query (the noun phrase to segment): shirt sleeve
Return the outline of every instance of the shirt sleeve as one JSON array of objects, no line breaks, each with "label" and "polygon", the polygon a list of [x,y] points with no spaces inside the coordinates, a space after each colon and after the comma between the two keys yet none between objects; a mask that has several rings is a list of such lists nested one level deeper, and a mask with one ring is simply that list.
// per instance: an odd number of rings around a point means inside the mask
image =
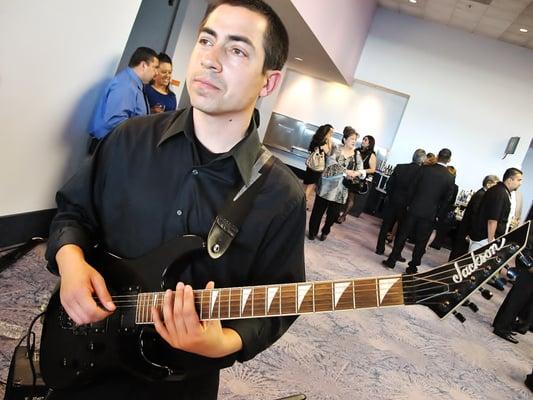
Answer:
[{"label": "shirt sleeve", "polygon": [[98,139],[103,137],[122,122],[127,119],[135,115],[135,111],[137,103],[137,93],[128,85],[116,83],[112,86],[108,92],[102,117],[101,126],[94,134]]},{"label": "shirt sleeve", "polygon": [[[260,250],[256,258],[257,262],[253,269],[253,275],[252,280],[258,284],[300,282],[305,281],[304,250],[304,240],[306,215],[303,195],[287,212],[275,218],[264,240]],[[283,335],[295,320],[295,316],[279,317],[235,320],[225,321],[224,326],[234,329],[241,337],[243,344],[243,348],[237,355],[237,360],[241,362],[251,359],[271,345]]]},{"label": "shirt sleeve", "polygon": [[107,145],[110,141],[114,140],[113,135],[109,135],[99,144],[95,153],[84,161],[78,172],[73,176],[66,183],[56,194],[57,212],[50,226],[49,238],[47,243],[46,258],[48,262],[47,268],[54,274],[58,274],[58,269],[55,257],[58,250],[66,244],[74,244],[80,246],[86,256],[95,245],[98,234],[98,224],[94,204],[94,195],[96,178],[98,166],[104,158],[109,157],[108,153],[111,147]]}]

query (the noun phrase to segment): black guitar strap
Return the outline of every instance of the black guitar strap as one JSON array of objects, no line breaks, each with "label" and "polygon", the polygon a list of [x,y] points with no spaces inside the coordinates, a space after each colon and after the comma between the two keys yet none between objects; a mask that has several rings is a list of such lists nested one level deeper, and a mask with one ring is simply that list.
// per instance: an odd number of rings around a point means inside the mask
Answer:
[{"label": "black guitar strap", "polygon": [[274,156],[266,147],[262,146],[260,153],[255,163],[252,168],[252,173],[250,181],[248,185],[245,184],[235,195],[232,193],[227,200],[215,219],[208,235],[207,242],[207,246],[208,252],[211,258],[216,259],[222,256],[227,250],[239,231],[252,206],[254,199],[259,192],[274,163]]}]

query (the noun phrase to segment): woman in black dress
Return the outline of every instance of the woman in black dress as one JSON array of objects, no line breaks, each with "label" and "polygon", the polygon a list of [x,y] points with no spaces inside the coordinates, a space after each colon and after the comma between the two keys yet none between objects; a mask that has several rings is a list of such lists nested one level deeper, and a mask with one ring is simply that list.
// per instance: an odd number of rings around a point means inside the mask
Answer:
[{"label": "woman in black dress", "polygon": [[[332,142],[331,137],[333,132],[333,128],[329,123],[324,125],[320,126],[314,134],[308,149],[312,153],[317,147],[321,153],[325,153],[326,156],[330,154],[332,146]],[[315,171],[307,167],[303,181],[306,198],[308,202],[315,189],[322,172]]]}]

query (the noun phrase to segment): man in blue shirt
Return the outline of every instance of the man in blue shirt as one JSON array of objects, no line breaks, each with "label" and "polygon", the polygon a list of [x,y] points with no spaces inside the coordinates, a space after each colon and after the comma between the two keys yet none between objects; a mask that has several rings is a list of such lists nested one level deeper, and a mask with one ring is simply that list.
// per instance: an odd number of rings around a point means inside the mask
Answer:
[{"label": "man in blue shirt", "polygon": [[107,86],[104,93],[97,106],[90,128],[90,134],[93,139],[89,152],[91,153],[97,141],[103,138],[112,130],[123,121],[134,116],[149,114],[149,108],[143,90],[143,84],[149,83],[156,74],[159,63],[156,52],[150,48],[144,47],[140,47],[135,50],[126,69],[117,74]]}]

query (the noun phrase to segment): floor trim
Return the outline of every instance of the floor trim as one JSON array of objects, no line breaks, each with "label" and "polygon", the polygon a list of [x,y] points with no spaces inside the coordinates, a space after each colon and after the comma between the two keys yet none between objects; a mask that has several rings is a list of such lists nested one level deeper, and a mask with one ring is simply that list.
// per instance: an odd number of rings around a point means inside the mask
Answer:
[{"label": "floor trim", "polygon": [[34,237],[47,237],[50,223],[56,213],[57,209],[42,210],[24,213],[2,216],[0,216],[0,249],[17,244],[24,243]]}]

